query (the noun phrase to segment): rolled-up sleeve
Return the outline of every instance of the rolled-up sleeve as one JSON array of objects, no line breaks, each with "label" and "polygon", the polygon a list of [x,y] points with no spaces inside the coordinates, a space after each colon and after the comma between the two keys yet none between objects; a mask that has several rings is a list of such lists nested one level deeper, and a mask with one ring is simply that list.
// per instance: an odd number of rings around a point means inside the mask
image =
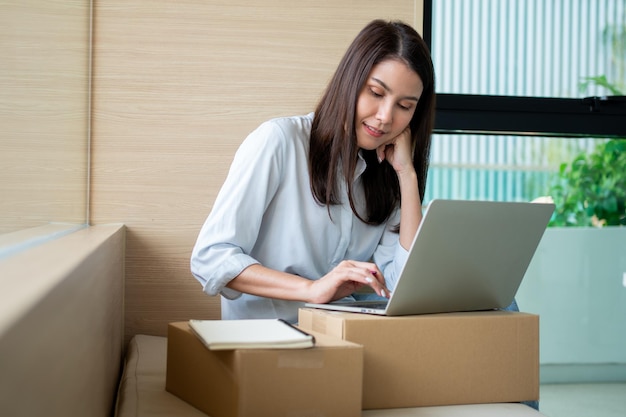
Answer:
[{"label": "rolled-up sleeve", "polygon": [[276,135],[283,135],[280,129],[266,123],[262,125],[246,138],[236,153],[227,177],[216,199],[212,210],[201,229],[191,256],[191,273],[202,285],[205,292],[210,295],[220,294],[230,299],[237,298],[242,294],[225,286],[248,267],[259,262],[249,255],[257,240],[264,212],[280,184],[282,172],[280,140],[276,140]]}]

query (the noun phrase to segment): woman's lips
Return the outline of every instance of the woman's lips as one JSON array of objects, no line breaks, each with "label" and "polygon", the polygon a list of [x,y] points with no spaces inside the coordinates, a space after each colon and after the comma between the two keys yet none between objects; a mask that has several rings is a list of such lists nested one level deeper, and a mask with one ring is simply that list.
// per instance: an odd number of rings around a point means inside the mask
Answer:
[{"label": "woman's lips", "polygon": [[378,138],[379,138],[385,134],[385,132],[374,128],[366,124],[364,124],[364,127],[367,132],[372,136]]}]

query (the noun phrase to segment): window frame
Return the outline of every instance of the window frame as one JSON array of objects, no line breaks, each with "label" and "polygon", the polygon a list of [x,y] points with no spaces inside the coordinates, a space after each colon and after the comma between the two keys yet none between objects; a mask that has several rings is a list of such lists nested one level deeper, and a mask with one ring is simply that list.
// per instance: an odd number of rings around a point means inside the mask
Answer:
[{"label": "window frame", "polygon": [[[567,98],[450,94],[437,93],[434,132],[438,134],[508,134],[522,136],[595,137],[626,138],[626,96],[597,96],[582,98]],[[432,48],[432,20],[433,2],[438,0],[424,0],[423,37],[429,48]]]}]

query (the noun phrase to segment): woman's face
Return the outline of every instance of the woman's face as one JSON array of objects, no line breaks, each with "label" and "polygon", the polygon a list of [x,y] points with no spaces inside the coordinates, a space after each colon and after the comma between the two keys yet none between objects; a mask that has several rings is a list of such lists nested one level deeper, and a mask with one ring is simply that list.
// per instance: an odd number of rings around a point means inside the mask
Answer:
[{"label": "woman's face", "polygon": [[413,116],[419,99],[423,91],[423,84],[419,76],[403,62],[395,59],[388,59],[374,66],[358,96],[355,123],[357,143],[360,148],[368,150],[373,150],[391,143],[409,124]]}]

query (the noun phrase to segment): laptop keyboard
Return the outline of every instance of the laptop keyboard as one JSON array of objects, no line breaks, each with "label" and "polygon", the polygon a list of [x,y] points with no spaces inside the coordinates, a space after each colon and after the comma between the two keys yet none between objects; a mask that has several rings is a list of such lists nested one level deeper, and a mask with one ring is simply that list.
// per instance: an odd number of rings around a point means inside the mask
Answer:
[{"label": "laptop keyboard", "polygon": [[379,309],[384,310],[387,306],[388,303],[385,301],[354,301],[356,302],[346,303],[352,307],[366,308],[375,309]]}]

